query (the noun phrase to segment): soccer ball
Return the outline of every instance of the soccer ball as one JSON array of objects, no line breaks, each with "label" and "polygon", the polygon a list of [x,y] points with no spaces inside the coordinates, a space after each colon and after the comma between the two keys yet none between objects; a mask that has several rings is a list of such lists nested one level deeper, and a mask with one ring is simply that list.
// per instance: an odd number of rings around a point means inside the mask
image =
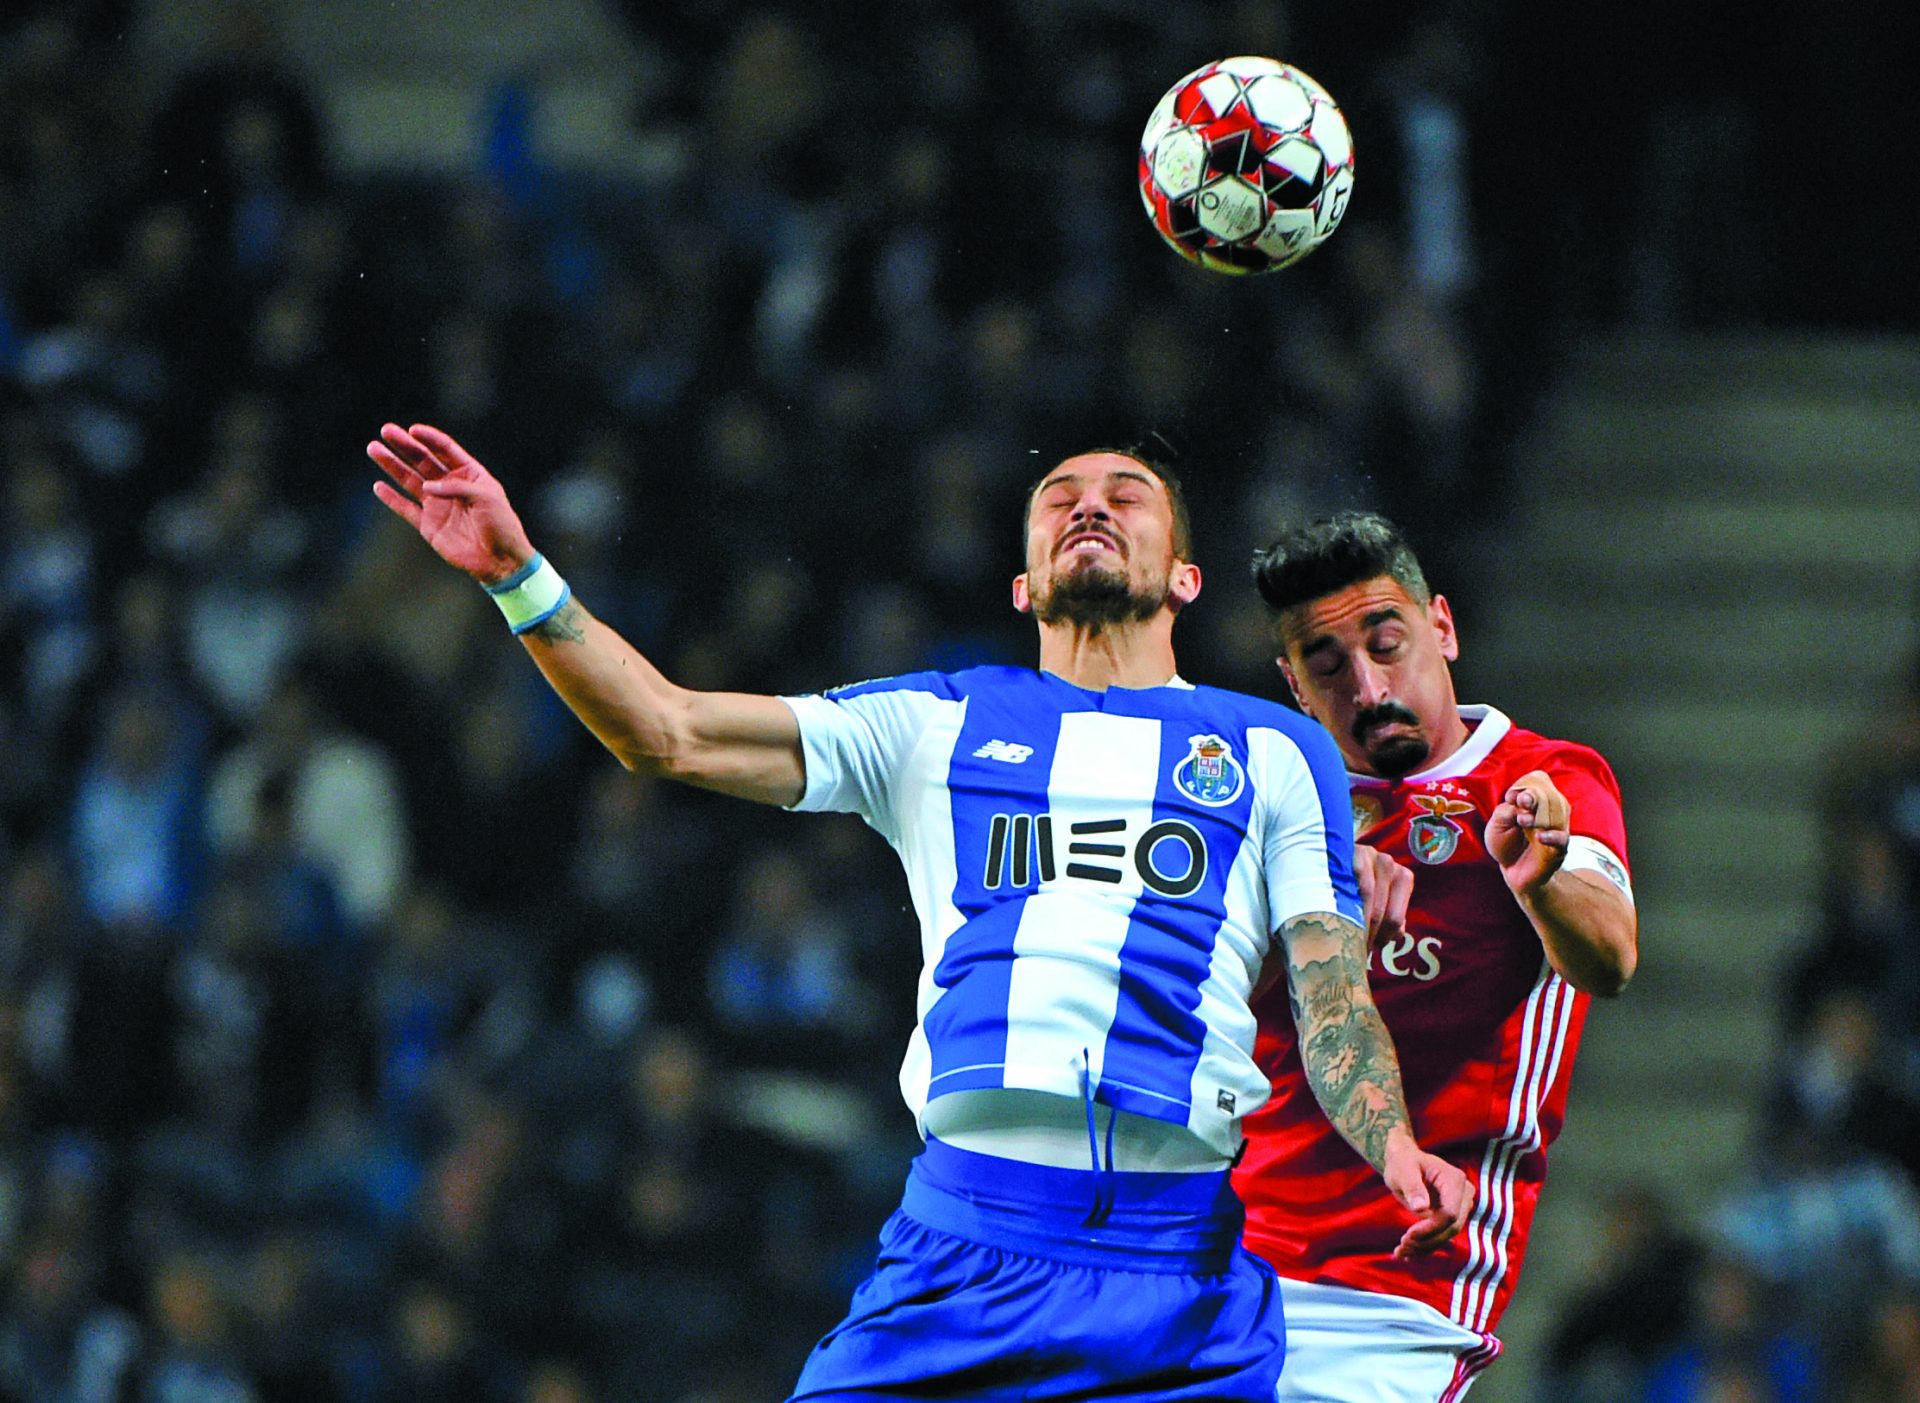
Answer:
[{"label": "soccer ball", "polygon": [[1344,214],[1354,182],[1354,156],[1348,124],[1323,86],[1298,69],[1265,57],[1242,56],[1207,64],[1174,84],[1154,109],[1142,136],[1138,167],[1139,193],[1156,230],[1184,257],[1216,271],[1238,274],[1273,271],[1300,260],[1329,237]]}]

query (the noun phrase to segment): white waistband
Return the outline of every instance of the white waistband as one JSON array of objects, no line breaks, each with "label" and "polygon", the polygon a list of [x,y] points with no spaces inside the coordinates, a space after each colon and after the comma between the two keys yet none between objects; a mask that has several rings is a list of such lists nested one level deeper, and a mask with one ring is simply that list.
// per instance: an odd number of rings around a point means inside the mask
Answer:
[{"label": "white waistband", "polygon": [[[1061,1168],[1094,1169],[1085,1102],[1049,1093],[1015,1089],[983,1089],[949,1093],[930,1101],[920,1116],[924,1133],[970,1152]],[[1094,1105],[1101,1166],[1124,1172],[1211,1172],[1229,1168],[1229,1162],[1184,1126]],[[1112,1163],[1106,1163],[1109,1122],[1112,1126]]]}]

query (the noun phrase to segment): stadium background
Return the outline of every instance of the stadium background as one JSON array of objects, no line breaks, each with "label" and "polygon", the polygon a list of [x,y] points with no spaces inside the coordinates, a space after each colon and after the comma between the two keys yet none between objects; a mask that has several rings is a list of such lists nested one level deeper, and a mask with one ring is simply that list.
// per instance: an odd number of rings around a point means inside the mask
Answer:
[{"label": "stadium background", "polygon": [[[1920,1366],[1915,1047],[1920,1045],[1920,677],[1914,670],[1920,293],[1910,276],[1917,133],[1902,84],[1917,55],[1889,0],[1759,26],[1730,4],[1564,6],[912,1],[866,8],[674,0],[335,0],[327,5],[16,0],[0,25],[0,1290],[0,1400],[750,1401],[778,1396],[863,1269],[915,1142],[892,1087],[916,958],[902,886],[882,845],[850,820],[792,820],[629,779],[556,707],[482,598],[377,512],[360,446],[383,417],[440,421],[495,466],[580,594],[687,684],[796,691],[912,666],[1028,656],[1029,628],[1003,606],[1022,487],[1065,451],[1152,435],[1189,482],[1211,587],[1181,643],[1191,676],[1273,692],[1244,561],[1277,521],[1326,506],[1377,505],[1401,517],[1464,618],[1463,694],[1601,745],[1622,771],[1648,943],[1637,988],[1596,1013],[1504,1361],[1476,1399],[1913,1399]],[[1354,122],[1361,176],[1349,220],[1325,252],[1256,284],[1199,274],[1157,244],[1130,186],[1138,125],[1171,78],[1226,52],[1278,53],[1327,83]]]}]

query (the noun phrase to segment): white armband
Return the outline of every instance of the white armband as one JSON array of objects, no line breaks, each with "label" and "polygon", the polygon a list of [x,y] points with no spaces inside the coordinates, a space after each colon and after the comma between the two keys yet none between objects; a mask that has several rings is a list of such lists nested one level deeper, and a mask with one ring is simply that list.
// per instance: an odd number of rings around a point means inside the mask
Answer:
[{"label": "white armband", "polygon": [[1562,871],[1593,871],[1621,890],[1631,905],[1634,899],[1631,882],[1624,864],[1607,845],[1595,839],[1580,835],[1572,835],[1569,840],[1567,855],[1562,864]]},{"label": "white armband", "polygon": [[570,588],[560,574],[543,555],[536,553],[523,567],[502,581],[484,587],[501,611],[515,635],[523,634],[552,617],[570,599]]}]

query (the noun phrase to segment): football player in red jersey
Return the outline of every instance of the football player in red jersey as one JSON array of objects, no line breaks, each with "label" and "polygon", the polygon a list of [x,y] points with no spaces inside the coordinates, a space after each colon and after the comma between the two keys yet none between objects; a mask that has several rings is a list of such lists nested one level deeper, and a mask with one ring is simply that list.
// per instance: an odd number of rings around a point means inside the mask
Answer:
[{"label": "football player in red jersey", "polygon": [[1525,731],[1494,707],[1457,703],[1450,667],[1460,644],[1447,600],[1430,591],[1416,558],[1392,523],[1374,514],[1346,513],[1309,524],[1279,539],[1256,560],[1256,583],[1276,619],[1280,666],[1297,703],[1332,732],[1348,764],[1356,834],[1374,851],[1369,909],[1380,918],[1369,968],[1373,993],[1400,1053],[1417,1140],[1468,1171],[1479,1191],[1463,1233],[1435,1244],[1408,1233],[1408,1218],[1319,1112],[1308,1088],[1284,986],[1260,999],[1257,1058],[1275,1087],[1269,1103],[1244,1123],[1249,1142],[1234,1179],[1247,1210],[1245,1243],[1280,1272],[1288,1324],[1287,1355],[1277,1395],[1283,1403],[1453,1403],[1501,1350],[1493,1332],[1518,1277],[1551,1143],[1562,1124],[1571,1069],[1590,997],[1619,994],[1636,967],[1637,932],[1619,790],[1607,762],[1591,748]]}]

